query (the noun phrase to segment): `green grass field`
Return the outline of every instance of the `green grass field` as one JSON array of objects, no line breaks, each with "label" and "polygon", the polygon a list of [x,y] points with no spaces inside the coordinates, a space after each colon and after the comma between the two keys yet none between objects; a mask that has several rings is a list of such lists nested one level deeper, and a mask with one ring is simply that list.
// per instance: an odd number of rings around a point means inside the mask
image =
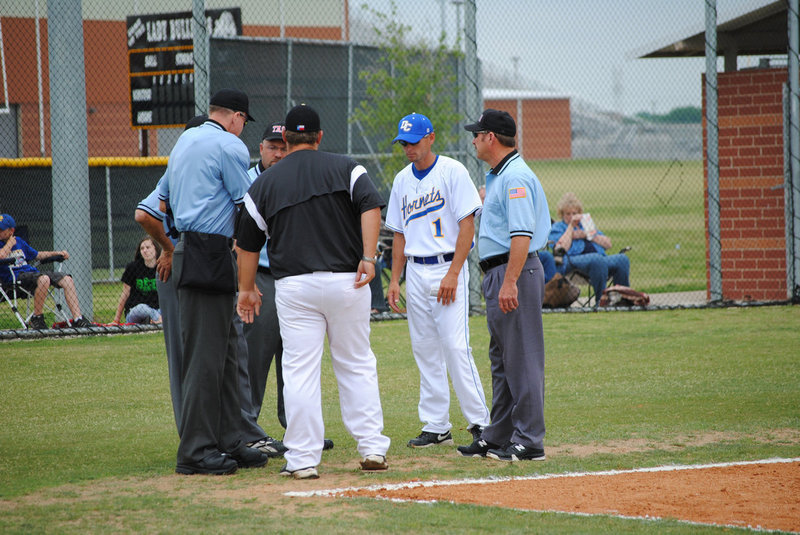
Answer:
[{"label": "green grass field", "polygon": [[[442,503],[424,505],[365,500],[288,498],[281,493],[304,488],[304,483],[278,477],[281,460],[273,460],[266,468],[244,471],[229,477],[181,477],[173,474],[177,437],[171,413],[163,341],[161,333],[0,342],[0,404],[0,533],[242,533],[267,530],[280,533],[378,533],[428,531],[451,533],[505,532],[514,533],[727,533],[738,530],[687,525],[668,520],[651,521],[538,513]],[[800,369],[797,364],[799,307],[764,307],[585,314],[551,314],[545,315],[547,462],[506,464],[458,457],[450,447],[416,451],[404,444],[420,431],[416,408],[419,376],[411,354],[406,321],[373,322],[372,343],[378,362],[386,433],[392,440],[387,474],[359,474],[354,442],[343,428],[330,361],[323,361],[323,394],[326,435],[335,441],[336,449],[323,453],[320,482],[332,486],[402,481],[542,474],[800,456]],[[485,317],[472,317],[472,346],[487,395],[490,391]],[[271,373],[262,421],[268,432],[280,435],[274,415],[274,378]],[[456,443],[468,443],[470,439],[454,400],[451,412]]]}]

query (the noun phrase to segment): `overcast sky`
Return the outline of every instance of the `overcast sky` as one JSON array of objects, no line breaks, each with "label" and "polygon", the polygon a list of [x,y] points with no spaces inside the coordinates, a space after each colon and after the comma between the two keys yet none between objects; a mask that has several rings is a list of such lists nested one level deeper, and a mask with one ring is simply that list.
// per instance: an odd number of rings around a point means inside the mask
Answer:
[{"label": "overcast sky", "polygon": [[[523,77],[604,109],[631,114],[642,111],[664,113],[675,107],[701,106],[701,75],[705,70],[705,58],[670,59],[636,59],[630,55],[637,50],[643,52],[654,49],[704,30],[705,0],[477,0],[477,52],[482,61],[515,73],[513,57],[518,57],[516,72]],[[425,32],[434,37],[442,27],[442,4],[444,9],[446,31],[452,36],[456,23],[456,11],[451,0],[398,0],[399,16],[417,32]],[[718,19],[720,23],[768,3],[772,0],[717,0]],[[388,0],[367,0],[374,7],[388,5]],[[363,1],[351,0],[351,8],[360,9]],[[759,58],[749,58],[750,62],[757,63]]]}]

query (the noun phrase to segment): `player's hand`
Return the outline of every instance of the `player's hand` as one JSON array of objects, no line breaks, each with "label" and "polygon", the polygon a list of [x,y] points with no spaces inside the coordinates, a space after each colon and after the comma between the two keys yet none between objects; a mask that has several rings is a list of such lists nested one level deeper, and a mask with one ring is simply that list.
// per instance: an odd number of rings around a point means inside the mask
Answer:
[{"label": "player's hand", "polygon": [[237,313],[242,321],[245,323],[253,323],[255,316],[259,316],[261,303],[261,292],[256,289],[251,290],[240,290],[238,295],[237,306]]},{"label": "player's hand", "polygon": [[508,281],[504,281],[498,294],[499,309],[504,313],[507,313],[513,311],[519,306],[518,297],[518,291],[516,283]]},{"label": "player's hand", "polygon": [[162,250],[162,251],[157,260],[156,269],[158,277],[162,282],[166,282],[170,276],[172,264],[173,255],[173,251]]},{"label": "player's hand", "polygon": [[437,295],[437,301],[443,305],[448,305],[455,301],[458,282],[458,276],[455,274],[448,273],[442,278]]},{"label": "player's hand", "polygon": [[370,262],[366,262],[362,260],[359,263],[358,269],[356,274],[356,278],[354,287],[358,288],[362,287],[370,282],[375,276],[375,264]]},{"label": "player's hand", "polygon": [[405,311],[399,306],[400,288],[399,283],[395,282],[390,282],[387,291],[387,300],[389,305],[392,310],[398,313],[402,313]]}]

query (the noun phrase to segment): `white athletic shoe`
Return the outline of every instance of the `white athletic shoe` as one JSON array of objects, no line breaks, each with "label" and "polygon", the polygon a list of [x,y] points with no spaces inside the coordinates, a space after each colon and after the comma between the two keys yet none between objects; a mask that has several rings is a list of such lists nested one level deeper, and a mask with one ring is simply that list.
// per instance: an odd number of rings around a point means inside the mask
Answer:
[{"label": "white athletic shoe", "polygon": [[295,479],[318,479],[319,475],[316,467],[308,467],[295,470],[289,470],[287,464],[285,464],[280,471],[280,475],[286,477],[292,477]]},{"label": "white athletic shoe", "polygon": [[386,460],[385,456],[376,454],[370,454],[365,457],[360,463],[362,471],[368,472],[375,471],[382,471],[388,469],[388,464]]}]

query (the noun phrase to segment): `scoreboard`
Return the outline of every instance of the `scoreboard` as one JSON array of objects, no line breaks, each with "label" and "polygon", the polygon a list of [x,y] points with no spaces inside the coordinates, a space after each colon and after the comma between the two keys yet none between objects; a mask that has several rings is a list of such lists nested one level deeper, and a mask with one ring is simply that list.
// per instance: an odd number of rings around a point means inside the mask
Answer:
[{"label": "scoreboard", "polygon": [[[194,89],[194,66],[191,12],[128,16],[127,23],[131,116],[132,128],[183,127],[195,114]],[[229,37],[241,35],[241,8],[205,10],[208,35],[215,37]]]}]

